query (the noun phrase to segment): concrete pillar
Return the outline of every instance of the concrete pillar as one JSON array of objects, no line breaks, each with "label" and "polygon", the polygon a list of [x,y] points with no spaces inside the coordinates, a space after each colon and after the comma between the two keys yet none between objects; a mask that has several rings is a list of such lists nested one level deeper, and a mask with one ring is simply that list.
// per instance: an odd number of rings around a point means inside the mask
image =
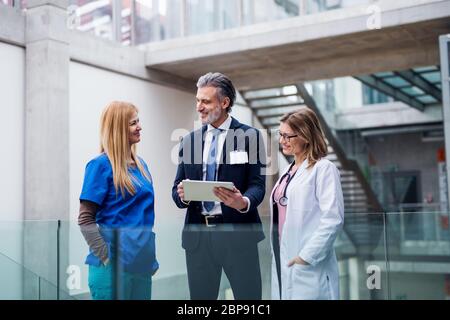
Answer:
[{"label": "concrete pillar", "polygon": [[[63,284],[68,258],[68,233],[62,230],[58,241],[58,220],[69,220],[69,55],[68,30],[66,25],[68,0],[28,0],[26,15],[26,92],[25,133],[25,184],[24,261],[24,299],[55,299],[59,296],[55,286],[59,278]],[[58,246],[60,251],[66,257],[58,257]]]},{"label": "concrete pillar", "polygon": [[[445,140],[446,173],[447,175],[447,191],[448,195],[447,199],[450,199],[450,133],[450,34],[446,35],[443,35],[439,37],[440,45],[441,75],[442,89],[443,111],[443,117]],[[445,210],[449,210],[446,207]],[[443,199],[440,200],[442,203]]]}]

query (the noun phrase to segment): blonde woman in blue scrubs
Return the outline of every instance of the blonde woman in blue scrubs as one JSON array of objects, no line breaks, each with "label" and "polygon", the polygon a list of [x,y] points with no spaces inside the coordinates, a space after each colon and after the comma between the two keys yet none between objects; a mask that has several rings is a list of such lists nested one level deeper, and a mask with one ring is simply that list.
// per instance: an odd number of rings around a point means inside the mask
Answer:
[{"label": "blonde woman in blue scrubs", "polygon": [[130,103],[115,101],[106,106],[101,117],[101,154],[90,161],[86,165],[84,181],[80,198],[80,209],[78,223],[90,250],[85,263],[89,265],[89,286],[93,300],[146,300],[151,299],[152,276],[159,268],[155,253],[155,236],[153,232],[154,218],[154,191],[151,176],[146,164],[136,153],[136,145],[140,140],[141,127],[138,116],[138,109]]}]

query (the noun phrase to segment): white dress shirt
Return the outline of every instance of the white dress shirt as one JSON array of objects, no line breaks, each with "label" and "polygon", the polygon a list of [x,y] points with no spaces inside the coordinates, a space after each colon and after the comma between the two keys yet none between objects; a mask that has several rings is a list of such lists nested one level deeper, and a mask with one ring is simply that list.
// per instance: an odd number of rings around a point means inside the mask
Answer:
[{"label": "white dress shirt", "polygon": [[[231,116],[229,114],[227,118],[217,129],[221,129],[222,131],[218,136],[216,156],[216,174],[217,174],[220,164],[222,157],[223,148],[227,133],[230,127],[232,120]],[[207,162],[208,157],[210,150],[213,136],[212,131],[216,128],[208,123],[205,139],[202,161],[203,162],[202,169],[203,174],[201,179],[206,180]],[[215,215],[222,214],[220,202],[215,202],[214,206],[211,211],[208,212],[202,204],[202,214],[207,215]],[[249,211],[250,205],[250,201],[248,197],[243,197],[247,202],[247,208],[239,212],[245,213]]]}]

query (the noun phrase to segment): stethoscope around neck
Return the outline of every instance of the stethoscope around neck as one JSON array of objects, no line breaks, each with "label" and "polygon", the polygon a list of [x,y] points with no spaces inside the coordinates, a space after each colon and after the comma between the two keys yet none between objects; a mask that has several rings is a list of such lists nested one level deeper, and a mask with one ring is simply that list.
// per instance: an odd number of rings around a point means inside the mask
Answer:
[{"label": "stethoscope around neck", "polygon": [[[274,191],[272,197],[273,202],[277,203],[283,207],[287,206],[288,202],[288,199],[286,195],[287,193],[287,189],[289,184],[295,175],[298,170],[298,168],[291,176],[290,172],[295,164],[295,162],[293,162],[290,166],[286,173],[284,174],[283,175],[279,181],[279,182]],[[278,189],[282,182],[287,176],[289,178],[288,179],[284,188],[283,195],[277,200],[275,200],[275,194],[277,193]]]}]

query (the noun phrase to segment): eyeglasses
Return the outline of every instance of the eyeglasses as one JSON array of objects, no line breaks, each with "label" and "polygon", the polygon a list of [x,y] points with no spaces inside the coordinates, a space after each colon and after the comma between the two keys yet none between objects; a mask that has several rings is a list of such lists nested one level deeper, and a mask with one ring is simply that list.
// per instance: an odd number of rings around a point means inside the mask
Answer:
[{"label": "eyeglasses", "polygon": [[296,137],[298,137],[298,135],[292,135],[282,134],[280,130],[277,131],[277,132],[279,139],[282,138],[287,141],[290,142],[290,139]]}]

